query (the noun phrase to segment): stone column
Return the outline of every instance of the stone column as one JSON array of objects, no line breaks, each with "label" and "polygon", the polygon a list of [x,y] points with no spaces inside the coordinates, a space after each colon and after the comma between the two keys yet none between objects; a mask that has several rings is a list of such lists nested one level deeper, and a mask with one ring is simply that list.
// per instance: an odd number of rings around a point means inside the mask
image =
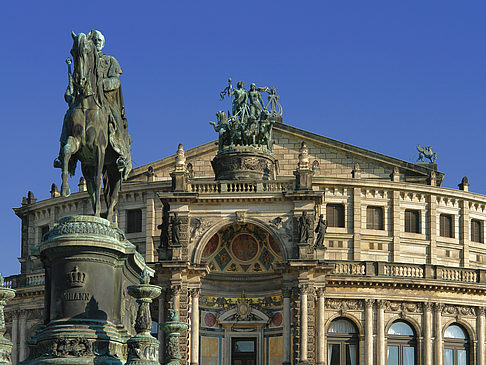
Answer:
[{"label": "stone column", "polygon": [[324,297],[325,289],[323,288],[317,288],[318,303],[317,324],[317,365],[324,365],[325,363],[326,336],[325,329],[325,295]]},{"label": "stone column", "polygon": [[291,298],[292,288],[284,287],[283,290],[283,364],[287,365],[291,365],[291,302]]},{"label": "stone column", "polygon": [[27,312],[24,310],[20,312],[19,320],[20,318],[19,345],[19,358],[18,356],[19,362],[22,361],[26,358],[27,353],[26,342],[26,332]]},{"label": "stone column", "polygon": [[423,310],[423,316],[424,316],[423,320],[424,324],[423,328],[424,328],[423,332],[424,340],[424,364],[432,364],[433,362],[432,336],[432,307],[431,303],[424,303]]},{"label": "stone column", "polygon": [[385,339],[384,318],[384,314],[385,300],[377,300],[376,304],[377,312],[377,332],[376,336],[377,348],[377,365],[386,365],[385,354],[386,354],[385,349]]},{"label": "stone column", "polygon": [[200,288],[195,288],[191,290],[192,303],[191,314],[191,339],[190,362],[191,365],[199,365],[199,302]]},{"label": "stone column", "polygon": [[308,346],[308,337],[307,339],[308,331],[308,321],[307,298],[307,294],[309,289],[307,285],[302,285],[299,287],[300,291],[300,362],[306,363],[308,358],[307,354]]},{"label": "stone column", "polygon": [[485,343],[486,339],[485,328],[485,307],[478,307],[476,311],[477,317],[477,328],[478,338],[477,361],[477,365],[486,365],[485,358]]},{"label": "stone column", "polygon": [[435,313],[435,326],[434,330],[435,340],[435,352],[434,365],[443,365],[443,354],[442,331],[442,322],[441,313],[443,308],[443,304],[439,303],[435,303],[434,307]]},{"label": "stone column", "polygon": [[11,332],[12,338],[13,347],[12,350],[12,363],[13,365],[17,365],[18,363],[18,324],[19,312],[15,310],[12,314],[12,334]]},{"label": "stone column", "polygon": [[170,290],[172,298],[171,297],[172,305],[172,309],[176,310],[178,313],[180,310],[180,299],[181,285],[172,285]]},{"label": "stone column", "polygon": [[374,365],[373,356],[373,307],[374,299],[366,299],[365,302],[365,365]]},{"label": "stone column", "polygon": [[158,305],[159,303],[158,310],[158,322],[159,326],[158,330],[159,350],[159,362],[164,365],[165,355],[165,335],[164,331],[160,328],[161,323],[163,323],[167,320],[164,314],[166,307],[165,309],[166,293],[167,289],[163,289],[159,298]]}]

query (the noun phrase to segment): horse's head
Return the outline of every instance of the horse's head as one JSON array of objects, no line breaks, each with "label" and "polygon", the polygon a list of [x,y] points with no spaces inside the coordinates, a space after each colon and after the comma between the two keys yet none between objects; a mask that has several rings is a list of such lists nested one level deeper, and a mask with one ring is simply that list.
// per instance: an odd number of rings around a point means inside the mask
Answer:
[{"label": "horse's head", "polygon": [[74,64],[73,76],[75,84],[81,94],[85,96],[93,95],[93,91],[96,86],[96,64],[98,56],[96,52],[96,48],[93,42],[83,33],[76,34],[72,31],[73,45],[71,51],[71,55],[73,56]]}]

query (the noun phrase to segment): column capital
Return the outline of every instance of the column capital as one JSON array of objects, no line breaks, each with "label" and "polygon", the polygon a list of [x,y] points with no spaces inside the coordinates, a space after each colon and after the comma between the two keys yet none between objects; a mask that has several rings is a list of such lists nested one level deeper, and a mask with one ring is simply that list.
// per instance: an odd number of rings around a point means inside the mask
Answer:
[{"label": "column capital", "polygon": [[444,304],[442,303],[433,303],[433,308],[434,308],[436,312],[441,313],[444,308]]},{"label": "column capital", "polygon": [[365,308],[372,308],[375,301],[374,299],[366,299],[364,300]]},{"label": "column capital", "polygon": [[316,294],[319,298],[320,298],[324,296],[325,292],[325,288],[323,287],[317,287],[315,288]]},{"label": "column capital", "polygon": [[199,297],[200,295],[201,289],[199,288],[190,288],[189,290],[190,296],[194,298],[195,297]]},{"label": "column capital", "polygon": [[476,307],[476,312],[477,316],[481,316],[485,315],[485,312],[486,308],[482,306],[478,306],[480,307]]},{"label": "column capital", "polygon": [[283,287],[282,289],[282,293],[284,298],[290,298],[292,295],[293,289],[295,288],[289,287]]},{"label": "column capital", "polygon": [[432,303],[428,302],[424,302],[423,305],[424,312],[425,311],[431,311],[433,306]]},{"label": "column capital", "polygon": [[385,308],[387,303],[389,303],[389,301],[381,299],[377,300],[376,301],[376,305],[378,309],[383,309]]}]

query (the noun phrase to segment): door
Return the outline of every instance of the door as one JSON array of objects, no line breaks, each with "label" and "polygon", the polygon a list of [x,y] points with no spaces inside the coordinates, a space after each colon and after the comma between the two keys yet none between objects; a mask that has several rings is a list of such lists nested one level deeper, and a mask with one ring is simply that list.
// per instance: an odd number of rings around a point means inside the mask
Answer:
[{"label": "door", "polygon": [[256,349],[256,338],[232,338],[231,343],[231,365],[256,365],[256,356],[257,358]]}]

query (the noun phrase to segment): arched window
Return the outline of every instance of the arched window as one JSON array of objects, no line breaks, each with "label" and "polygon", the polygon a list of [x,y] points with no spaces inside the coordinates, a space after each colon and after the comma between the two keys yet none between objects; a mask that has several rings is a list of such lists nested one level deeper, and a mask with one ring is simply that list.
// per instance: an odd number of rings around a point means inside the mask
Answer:
[{"label": "arched window", "polygon": [[388,331],[387,364],[390,365],[416,365],[416,336],[414,331],[410,325],[403,321],[395,321],[390,327]]},{"label": "arched window", "polygon": [[343,318],[338,318],[332,321],[328,329],[328,365],[356,365],[359,363],[358,338],[358,331],[355,325],[350,320]]},{"label": "arched window", "polygon": [[446,330],[444,334],[444,365],[464,365],[468,364],[469,358],[469,351],[470,345],[468,336],[466,332],[460,325],[456,324],[451,324]]}]

